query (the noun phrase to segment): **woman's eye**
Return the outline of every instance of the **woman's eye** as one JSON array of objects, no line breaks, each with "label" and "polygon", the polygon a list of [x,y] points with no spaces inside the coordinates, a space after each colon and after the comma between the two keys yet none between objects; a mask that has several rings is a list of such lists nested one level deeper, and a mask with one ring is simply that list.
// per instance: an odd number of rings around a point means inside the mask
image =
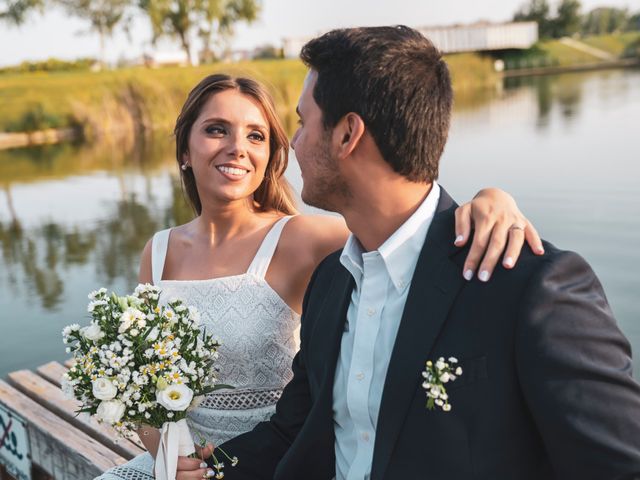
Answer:
[{"label": "woman's eye", "polygon": [[252,132],[249,136],[250,139],[253,140],[259,141],[261,142],[265,140],[265,137],[262,133],[258,132]]},{"label": "woman's eye", "polygon": [[218,125],[210,125],[205,128],[205,132],[212,135],[217,134],[223,134],[225,133],[224,128]]}]

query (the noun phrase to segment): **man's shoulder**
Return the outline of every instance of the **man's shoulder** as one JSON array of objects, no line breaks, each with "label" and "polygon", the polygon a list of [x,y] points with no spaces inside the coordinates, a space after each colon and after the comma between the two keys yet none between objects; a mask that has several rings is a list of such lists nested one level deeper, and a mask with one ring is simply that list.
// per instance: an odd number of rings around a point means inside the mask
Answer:
[{"label": "man's shoulder", "polygon": [[[530,286],[538,281],[551,276],[568,277],[587,274],[595,277],[593,270],[586,260],[578,253],[574,251],[561,249],[548,241],[543,240],[544,255],[536,255],[527,244],[523,245],[522,250],[515,266],[510,269],[505,268],[499,263],[491,277],[489,284],[496,282],[501,284],[500,279],[505,280],[511,287],[524,286]],[[461,273],[466,259],[471,245],[466,245],[455,252],[451,259],[459,268]]]},{"label": "man's shoulder", "polygon": [[330,279],[338,272],[347,271],[340,262],[340,258],[343,250],[342,248],[333,252],[324,258],[319,264],[314,271],[311,283],[321,283]]}]

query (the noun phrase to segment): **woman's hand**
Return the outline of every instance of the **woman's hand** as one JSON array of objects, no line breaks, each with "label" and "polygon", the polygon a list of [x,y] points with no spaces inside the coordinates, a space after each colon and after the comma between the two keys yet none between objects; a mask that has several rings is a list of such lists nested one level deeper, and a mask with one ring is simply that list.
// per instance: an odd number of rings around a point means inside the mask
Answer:
[{"label": "woman's hand", "polygon": [[544,251],[540,237],[534,227],[520,211],[513,197],[500,189],[488,188],[480,191],[472,201],[466,203],[458,208],[455,213],[456,221],[456,234],[455,245],[461,247],[467,243],[473,224],[474,232],[473,241],[463,269],[464,279],[471,280],[476,272],[481,281],[488,281],[503,252],[502,265],[508,269],[513,268],[517,261],[526,240],[533,252],[538,255],[542,255]]},{"label": "woman's hand", "polygon": [[178,457],[176,480],[200,480],[214,477],[216,474],[214,470],[207,465],[206,460],[208,458],[213,454],[214,447],[210,444],[203,448],[195,444],[197,458],[187,457],[182,456]]}]

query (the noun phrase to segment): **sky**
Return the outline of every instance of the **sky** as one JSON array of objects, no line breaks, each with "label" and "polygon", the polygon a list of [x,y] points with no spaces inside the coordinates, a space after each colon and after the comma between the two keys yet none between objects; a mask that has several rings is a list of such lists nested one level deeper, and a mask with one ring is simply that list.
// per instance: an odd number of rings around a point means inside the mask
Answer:
[{"label": "sky", "polygon": [[[262,0],[263,9],[259,19],[250,25],[239,24],[232,45],[233,49],[250,49],[257,46],[269,44],[279,47],[285,37],[307,37],[338,27],[396,24],[404,24],[415,27],[470,23],[480,20],[497,21],[509,21],[516,10],[526,2],[525,0],[327,0],[317,1],[295,0]],[[12,65],[25,61],[43,60],[52,57],[67,59],[99,56],[99,43],[97,35],[90,32],[86,23],[78,19],[72,18],[60,10],[52,10],[44,15],[34,14],[21,28],[0,23],[0,66]],[[150,43],[151,30],[146,19],[141,16],[134,21],[131,40],[123,32],[119,32],[107,43],[107,61],[114,62],[121,58],[134,58],[152,50]],[[634,12],[640,11],[640,0],[581,0],[584,12],[599,6],[627,7]],[[178,43],[164,40],[157,49],[163,52],[179,51]]]}]

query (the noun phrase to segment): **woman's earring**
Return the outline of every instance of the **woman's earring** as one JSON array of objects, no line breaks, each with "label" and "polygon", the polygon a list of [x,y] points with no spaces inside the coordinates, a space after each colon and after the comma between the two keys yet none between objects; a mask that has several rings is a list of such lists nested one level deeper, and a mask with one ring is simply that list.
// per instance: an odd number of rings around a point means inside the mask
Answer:
[{"label": "woman's earring", "polygon": [[188,167],[189,166],[185,163],[184,162],[181,166],[181,169],[184,171],[186,171]]}]

